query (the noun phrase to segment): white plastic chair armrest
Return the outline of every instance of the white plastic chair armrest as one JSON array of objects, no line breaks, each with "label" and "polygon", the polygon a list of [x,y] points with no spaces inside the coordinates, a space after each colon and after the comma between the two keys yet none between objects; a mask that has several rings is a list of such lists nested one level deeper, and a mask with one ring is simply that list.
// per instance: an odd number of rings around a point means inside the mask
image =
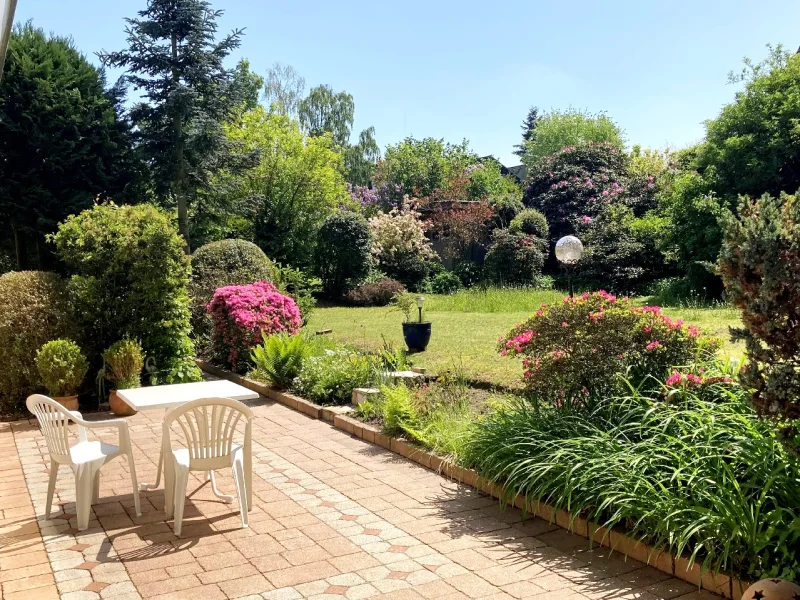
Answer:
[{"label": "white plastic chair armrest", "polygon": [[88,441],[86,428],[82,424],[82,414],[78,411],[69,411],[71,418],[78,426],[78,437],[80,442],[84,442]]},{"label": "white plastic chair armrest", "polygon": [[83,433],[84,439],[86,434],[85,429],[100,429],[109,427],[113,427],[117,428],[120,441],[120,446],[127,447],[129,444],[129,434],[128,423],[123,419],[112,419],[101,421],[86,421],[81,418],[74,418],[75,421],[80,427],[84,429]]}]

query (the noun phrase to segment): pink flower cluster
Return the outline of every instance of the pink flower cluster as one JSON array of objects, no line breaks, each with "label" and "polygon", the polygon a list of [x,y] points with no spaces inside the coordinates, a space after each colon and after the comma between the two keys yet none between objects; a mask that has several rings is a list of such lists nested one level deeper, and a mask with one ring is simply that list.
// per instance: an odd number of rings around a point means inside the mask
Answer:
[{"label": "pink flower cluster", "polygon": [[669,387],[675,387],[684,386],[689,387],[722,383],[731,383],[732,379],[728,376],[718,376],[706,377],[692,373],[683,374],[677,370],[673,370],[671,374],[665,381],[665,385]]},{"label": "pink flower cluster", "polygon": [[213,316],[213,328],[212,341],[219,359],[224,359],[235,369],[242,354],[261,342],[262,331],[268,335],[273,333],[286,332],[292,334],[298,332],[302,324],[302,320],[299,308],[293,299],[280,293],[271,282],[261,281],[248,285],[227,286],[217,289],[207,307],[207,311]]},{"label": "pink flower cluster", "polygon": [[523,353],[523,346],[529,344],[533,338],[538,334],[534,331],[526,331],[507,340],[505,344],[505,348],[500,352],[501,356],[507,356],[509,352],[516,354]]}]

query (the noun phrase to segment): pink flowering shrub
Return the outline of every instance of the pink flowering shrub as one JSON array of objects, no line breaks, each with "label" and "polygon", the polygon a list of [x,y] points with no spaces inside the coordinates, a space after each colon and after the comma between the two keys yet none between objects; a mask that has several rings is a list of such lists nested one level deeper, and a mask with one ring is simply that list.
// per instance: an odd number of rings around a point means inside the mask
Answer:
[{"label": "pink flowering shrub", "polygon": [[708,402],[716,402],[728,397],[732,391],[740,386],[735,368],[714,361],[703,365],[692,365],[682,369],[673,369],[664,382],[664,399],[669,402],[684,400],[689,396]]},{"label": "pink flowering shrub", "polygon": [[227,286],[217,289],[207,307],[213,322],[212,345],[214,359],[236,371],[241,371],[247,368],[250,349],[262,342],[262,332],[268,335],[283,332],[293,334],[298,332],[302,324],[301,312],[293,299],[278,292],[274,285],[263,280],[252,284]]},{"label": "pink flowering shrub", "polygon": [[713,358],[720,341],[702,335],[696,327],[686,325],[663,314],[660,307],[635,307],[625,298],[620,299],[604,291],[564,299],[555,305],[544,305],[525,322],[518,325],[498,341],[501,355],[522,357],[524,383],[539,397],[558,400],[595,393],[614,393],[622,382],[621,374],[637,386],[652,376],[663,383],[671,368]]}]

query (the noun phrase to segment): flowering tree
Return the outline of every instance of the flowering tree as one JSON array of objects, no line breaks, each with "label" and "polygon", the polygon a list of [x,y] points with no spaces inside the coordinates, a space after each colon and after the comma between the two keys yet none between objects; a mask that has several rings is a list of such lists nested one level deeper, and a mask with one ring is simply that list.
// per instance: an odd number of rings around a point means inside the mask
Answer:
[{"label": "flowering tree", "polygon": [[248,285],[225,286],[217,290],[206,308],[212,317],[213,323],[212,343],[214,358],[218,361],[229,366],[237,372],[246,369],[250,349],[262,342],[262,332],[268,335],[283,332],[293,334],[298,332],[302,324],[300,310],[293,299],[279,293],[274,285],[264,280]]},{"label": "flowering tree", "polygon": [[653,383],[663,380],[673,367],[712,358],[720,344],[718,340],[701,336],[698,327],[685,325],[681,319],[674,320],[663,314],[660,307],[652,306],[640,308],[632,306],[627,298],[621,299],[603,291],[567,298],[559,304],[542,306],[528,321],[517,326],[499,340],[499,350],[502,356],[523,356],[525,386],[541,397],[558,400],[579,398],[591,393],[612,393],[619,388],[620,375],[625,375],[636,385],[654,377]]},{"label": "flowering tree", "polygon": [[473,245],[485,243],[490,223],[494,216],[494,211],[486,201],[451,204],[443,204],[437,205],[431,218],[431,229],[444,244],[444,252],[446,257],[455,259],[462,258]]}]

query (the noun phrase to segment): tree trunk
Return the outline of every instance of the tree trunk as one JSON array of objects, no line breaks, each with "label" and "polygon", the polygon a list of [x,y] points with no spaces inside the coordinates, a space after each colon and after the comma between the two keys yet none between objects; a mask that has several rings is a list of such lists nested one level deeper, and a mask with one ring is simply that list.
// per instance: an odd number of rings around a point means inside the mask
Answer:
[{"label": "tree trunk", "polygon": [[27,267],[27,251],[26,240],[24,239],[24,235],[12,221],[11,225],[14,237],[15,253],[18,271],[24,271]]},{"label": "tree trunk", "polygon": [[[173,192],[176,197],[178,212],[178,221],[179,231],[185,242],[184,250],[187,254],[191,253],[187,198],[185,182],[185,171],[183,141],[183,124],[181,115],[176,114],[173,118],[173,125],[175,136],[175,157],[177,165],[174,179],[172,185]],[[171,37],[171,45],[173,64],[172,70],[173,82],[173,89],[178,90],[180,75],[176,66],[178,58],[177,37],[174,32]]]}]

